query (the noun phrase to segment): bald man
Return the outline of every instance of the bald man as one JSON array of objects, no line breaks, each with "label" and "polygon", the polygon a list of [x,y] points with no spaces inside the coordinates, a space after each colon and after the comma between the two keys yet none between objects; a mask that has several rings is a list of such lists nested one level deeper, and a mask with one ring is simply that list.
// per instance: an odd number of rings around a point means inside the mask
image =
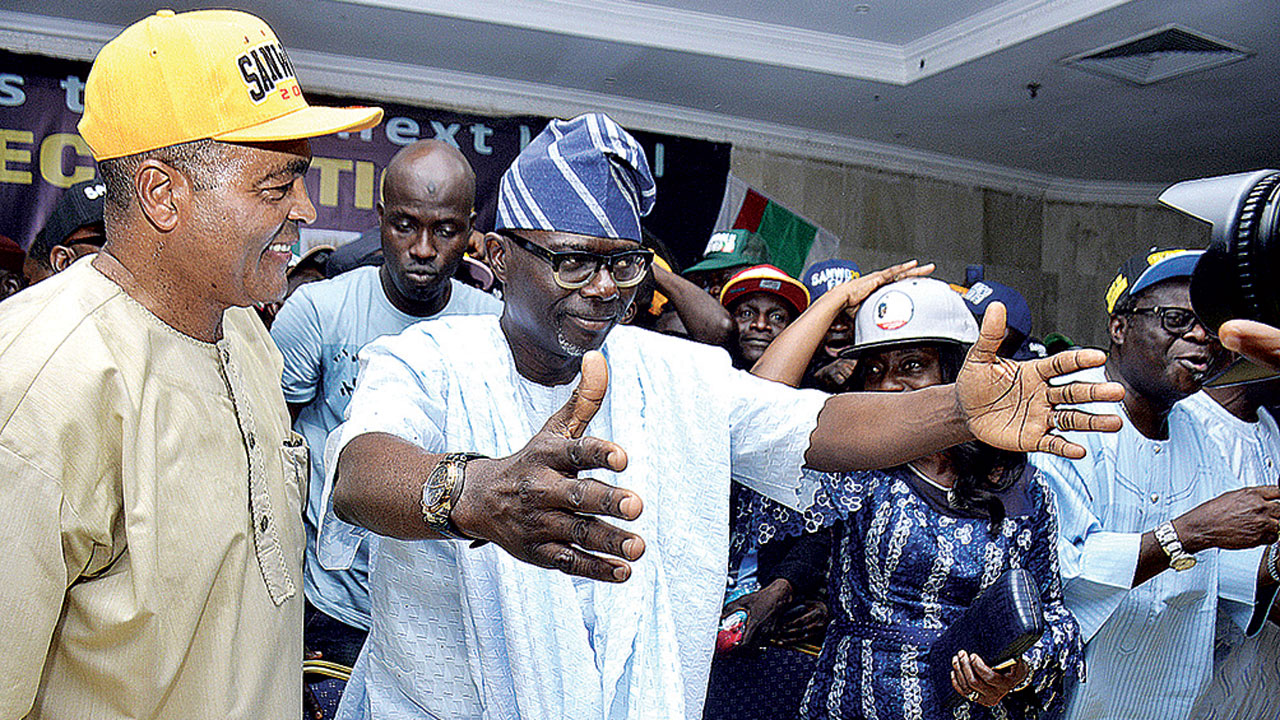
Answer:
[{"label": "bald man", "polygon": [[342,422],[358,374],[357,353],[365,344],[380,336],[397,334],[412,324],[428,318],[469,314],[499,314],[502,306],[498,299],[451,279],[467,247],[473,211],[475,176],[467,160],[455,147],[430,139],[407,146],[394,156],[386,170],[378,211],[385,264],[361,267],[331,279],[302,286],[284,303],[270,331],[284,356],[283,391],[293,417],[295,430],[305,436],[313,451],[306,519],[307,538],[303,585],[307,602],[304,642],[309,650],[320,650],[324,659],[352,666],[368,630],[367,548],[362,547],[351,570],[325,571],[318,562],[315,543],[324,476],[323,451],[328,433]]}]

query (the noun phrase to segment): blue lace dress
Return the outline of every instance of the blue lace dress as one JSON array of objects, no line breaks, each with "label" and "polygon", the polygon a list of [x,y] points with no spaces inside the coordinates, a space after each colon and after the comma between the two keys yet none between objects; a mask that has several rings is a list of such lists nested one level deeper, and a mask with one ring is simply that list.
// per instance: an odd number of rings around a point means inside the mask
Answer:
[{"label": "blue lace dress", "polygon": [[[801,718],[948,720],[988,718],[1051,718],[1061,712],[1063,683],[1068,677],[1083,678],[1083,655],[1077,622],[1063,604],[1057,557],[1057,517],[1054,499],[1038,472],[1028,465],[1019,480],[1000,497],[1007,516],[994,531],[988,517],[961,514],[948,506],[945,493],[923,482],[906,467],[826,476],[814,506],[801,515],[765,500],[742,510],[749,514],[747,542],[766,542],[774,537],[835,527],[828,590],[832,618],[815,673],[805,690]],[[981,591],[1008,569],[1026,568],[1038,582],[1044,607],[1046,633],[1023,657],[1032,668],[1032,684],[989,709],[961,698],[951,688],[933,688],[928,681],[928,649],[934,638],[963,612]]]}]

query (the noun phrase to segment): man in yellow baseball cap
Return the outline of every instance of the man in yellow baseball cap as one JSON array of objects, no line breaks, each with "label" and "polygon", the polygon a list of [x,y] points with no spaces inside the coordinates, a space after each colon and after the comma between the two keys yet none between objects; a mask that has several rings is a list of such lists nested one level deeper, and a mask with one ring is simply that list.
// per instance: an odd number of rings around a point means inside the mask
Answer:
[{"label": "man in yellow baseball cap", "polygon": [[301,715],[302,549],[301,506],[308,471],[307,448],[291,430],[280,387],[281,357],[250,306],[279,299],[299,226],[316,215],[302,182],[311,158],[306,138],[376,125],[382,115],[378,108],[323,108],[307,105],[288,57],[269,27],[257,17],[235,11],[160,12],[129,27],[101,50],[87,79],[81,132],[93,151],[106,187],[104,249],[0,305],[0,524],[10,568],[0,593],[0,616],[16,619],[0,642],[0,716],[38,718],[287,718]]}]

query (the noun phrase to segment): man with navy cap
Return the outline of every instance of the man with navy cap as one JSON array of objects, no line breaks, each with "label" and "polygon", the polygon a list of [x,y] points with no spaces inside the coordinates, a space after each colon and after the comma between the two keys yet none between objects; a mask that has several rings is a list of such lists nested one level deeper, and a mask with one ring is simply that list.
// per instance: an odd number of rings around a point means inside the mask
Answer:
[{"label": "man with navy cap", "polygon": [[[836,312],[806,371],[800,387],[816,387],[831,393],[844,391],[856,365],[856,361],[842,356],[842,352],[854,344],[852,316],[843,312]],[[814,263],[802,273],[801,278],[809,290],[811,301],[815,303],[829,291],[845,283],[861,277],[861,270],[855,262],[839,259],[831,259]]]},{"label": "man with navy cap", "polygon": [[[502,178],[495,231],[487,236],[488,256],[506,289],[502,317],[446,318],[425,322],[365,347],[347,422],[329,442],[336,472],[320,531],[321,561],[340,565],[362,533],[338,517],[382,534],[370,555],[371,628],[340,709],[342,717],[561,718],[700,718],[727,556],[729,478],[793,506],[807,503],[801,465],[828,470],[889,465],[978,436],[1002,446],[1076,454],[1048,426],[1105,429],[1117,420],[1058,410],[1051,404],[1119,395],[1115,385],[1048,386],[1044,379],[1057,373],[1047,364],[1018,365],[995,359],[1003,315],[996,309],[958,384],[890,398],[795,390],[734,370],[723,350],[618,326],[653,256],[641,244],[640,219],[654,203],[655,189],[645,156],[633,137],[606,116],[592,114],[554,121],[524,149]],[[1062,370],[1099,364],[1101,354],[1078,353],[1062,358]],[[579,476],[587,470],[612,483]],[[618,518],[621,529],[595,516]]]},{"label": "man with navy cap", "polygon": [[32,285],[67,268],[78,258],[98,252],[106,240],[104,227],[103,200],[106,193],[105,185],[99,178],[73,184],[59,198],[48,220],[29,248],[23,271]]},{"label": "man with navy cap", "polygon": [[971,312],[979,322],[987,307],[993,302],[999,302],[1006,307],[1007,328],[1006,337],[998,352],[1001,356],[1021,360],[1042,356],[1034,353],[1030,345],[1032,325],[1032,316],[1030,307],[1024,296],[1016,289],[998,282],[987,280],[980,280],[964,291],[962,296]]},{"label": "man with navy cap", "polygon": [[1264,549],[1276,540],[1280,517],[1280,488],[1240,488],[1225,459],[1190,413],[1174,404],[1198,390],[1220,361],[1220,349],[1190,307],[1189,277],[1201,251],[1153,248],[1123,263],[1105,298],[1109,317],[1110,352],[1106,366],[1077,373],[1075,379],[1118,381],[1127,390],[1122,403],[1085,406],[1092,411],[1124,414],[1124,427],[1115,435],[1067,433],[1089,451],[1083,460],[1038,454],[1031,456],[1058,497],[1060,509],[1060,555],[1066,604],[1078,618],[1086,645],[1088,680],[1070,691],[1065,718],[1185,718],[1212,673],[1215,620],[1221,601],[1231,600],[1265,615],[1275,585]]}]

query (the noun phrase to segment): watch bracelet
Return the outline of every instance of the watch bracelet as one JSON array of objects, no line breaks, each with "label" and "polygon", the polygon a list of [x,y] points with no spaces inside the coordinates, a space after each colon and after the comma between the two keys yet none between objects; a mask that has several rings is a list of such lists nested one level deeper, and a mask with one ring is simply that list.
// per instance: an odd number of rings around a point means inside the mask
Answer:
[{"label": "watch bracelet", "polygon": [[[425,505],[422,509],[424,523],[427,527],[449,539],[468,540],[476,540],[462,532],[453,521],[451,516],[452,510],[460,496],[465,483],[465,466],[470,460],[487,457],[481,454],[469,452],[445,453],[437,463],[429,475],[427,482],[430,482],[435,473],[443,468],[445,477],[452,480],[448,487],[449,498],[446,505],[449,511],[442,524],[427,519],[428,509]],[[477,545],[484,543],[477,540]]]},{"label": "watch bracelet", "polygon": [[[1026,677],[1016,686],[1011,689],[1010,692],[1019,692],[1031,687],[1035,674],[1035,669],[1029,669]],[[1025,657],[1023,659],[1025,663]]]},{"label": "watch bracelet", "polygon": [[1167,521],[1157,526],[1153,532],[1158,544],[1169,559],[1171,568],[1178,570],[1176,564],[1183,558],[1190,558],[1194,561],[1194,555],[1187,552],[1175,527],[1171,521]]}]

